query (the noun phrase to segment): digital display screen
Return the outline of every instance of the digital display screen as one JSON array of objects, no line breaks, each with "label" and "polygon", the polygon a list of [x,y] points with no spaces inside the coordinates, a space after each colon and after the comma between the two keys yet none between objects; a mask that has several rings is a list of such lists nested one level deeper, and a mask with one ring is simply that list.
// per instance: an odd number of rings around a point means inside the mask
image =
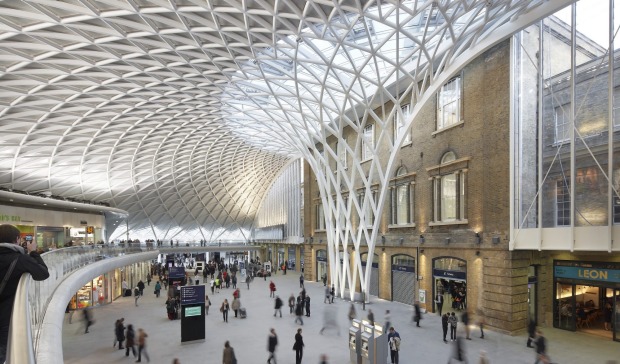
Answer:
[{"label": "digital display screen", "polygon": [[33,236],[31,235],[26,235],[25,237],[25,241],[28,241],[29,242],[33,240]]},{"label": "digital display screen", "polygon": [[195,306],[197,307],[186,307],[185,310],[185,317],[200,316],[201,314],[201,307],[199,306]]}]

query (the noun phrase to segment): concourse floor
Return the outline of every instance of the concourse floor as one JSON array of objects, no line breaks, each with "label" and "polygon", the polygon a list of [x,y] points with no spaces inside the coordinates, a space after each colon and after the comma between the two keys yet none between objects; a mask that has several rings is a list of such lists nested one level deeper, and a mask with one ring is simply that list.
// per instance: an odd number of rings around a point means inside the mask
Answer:
[{"label": "concourse floor", "polygon": [[[290,272],[271,277],[276,285],[278,294],[284,302],[283,318],[273,316],[273,299],[269,297],[268,280],[255,278],[248,290],[245,284],[240,285],[242,306],[248,309],[247,319],[235,318],[232,310],[227,324],[223,322],[219,307],[225,297],[232,303],[232,287],[210,296],[212,304],[206,320],[206,341],[181,345],[180,339],[180,320],[167,320],[164,297],[156,298],[153,293],[153,283],[145,288],[145,296],[140,298],[138,308],[134,304],[134,297],[119,298],[111,304],[92,310],[96,322],[86,335],[79,311],[74,316],[71,325],[66,318],[63,328],[63,346],[65,363],[78,364],[135,362],[134,358],[112,347],[114,336],[114,322],[121,317],[125,317],[125,325],[133,323],[135,330],[142,328],[148,333],[147,350],[152,363],[171,363],[174,357],[184,364],[218,364],[222,362],[223,343],[229,339],[240,364],[265,364],[267,357],[267,339],[270,328],[275,328],[279,338],[276,356],[278,364],[295,364],[295,353],[292,348],[297,327],[302,327],[305,346],[303,363],[317,364],[321,354],[328,354],[329,364],[349,364],[349,360],[347,315],[350,303],[336,298],[333,305],[323,304],[324,290],[322,283],[306,282],[306,289],[311,298],[311,317],[304,317],[304,326],[294,324],[294,315],[289,315],[287,301],[291,293],[299,294],[299,272]],[[364,313],[360,304],[356,304],[357,318],[366,317],[368,310],[372,310],[377,321],[383,323],[385,310],[390,310],[392,324],[402,337],[400,364],[429,363],[447,363],[452,353],[452,343],[444,344],[442,340],[440,318],[433,314],[425,314],[419,329],[412,321],[412,310],[410,306],[374,298]],[[554,363],[572,363],[605,364],[620,357],[620,344],[600,337],[548,328],[542,328],[548,340],[549,353]],[[526,335],[510,336],[485,329],[485,339],[480,339],[478,328],[472,328],[472,341],[465,341],[468,363],[477,363],[480,351],[485,349],[491,363],[513,364],[534,362],[535,352],[525,346]],[[333,327],[319,335],[326,311],[337,315],[340,334]],[[463,335],[463,327],[459,324],[459,333]]]}]

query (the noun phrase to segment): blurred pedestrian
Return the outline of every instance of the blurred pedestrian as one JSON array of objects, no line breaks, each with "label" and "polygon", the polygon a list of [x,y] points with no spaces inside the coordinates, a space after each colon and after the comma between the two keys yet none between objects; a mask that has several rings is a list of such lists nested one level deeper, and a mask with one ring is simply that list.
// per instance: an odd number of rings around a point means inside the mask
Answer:
[{"label": "blurred pedestrian", "polygon": [[294,312],[295,302],[295,298],[293,292],[289,298],[288,303],[290,310],[290,314],[293,314]]},{"label": "blurred pedestrian", "polygon": [[385,334],[389,330],[391,326],[391,322],[390,321],[391,319],[390,310],[386,310],[385,315],[385,323],[383,327],[383,331]]},{"label": "blurred pedestrian", "polygon": [[456,336],[457,326],[458,320],[455,314],[455,312],[452,312],[448,318],[448,321],[450,325],[450,331],[451,341],[456,341]]},{"label": "blurred pedestrian", "polygon": [[448,344],[447,343],[446,336],[447,336],[449,321],[449,315],[448,313],[444,313],[441,318],[442,322],[443,338],[444,343]]},{"label": "blurred pedestrian", "polygon": [[349,321],[351,321],[356,318],[356,310],[354,304],[355,303],[351,303],[348,315]]},{"label": "blurred pedestrian", "polygon": [[279,296],[276,296],[275,300],[274,309],[275,307],[274,315],[272,316],[276,317],[276,315],[279,311],[280,317],[282,317],[282,312],[281,308],[283,305],[283,303]]},{"label": "blurred pedestrian", "polygon": [[273,364],[277,364],[275,356],[275,351],[278,344],[278,339],[274,328],[270,328],[270,333],[268,339],[268,348],[269,356],[267,360],[267,364],[271,364],[271,360],[273,360]]},{"label": "blurred pedestrian", "polygon": [[326,354],[321,354],[320,359],[320,360],[319,364],[328,364],[327,358],[328,360],[328,358]]},{"label": "blurred pedestrian", "polygon": [[479,363],[477,364],[489,364],[489,362],[486,351],[482,350],[481,349],[479,359]]},{"label": "blurred pedestrian", "polygon": [[304,278],[303,273],[302,273],[299,278],[300,288],[304,288]]},{"label": "blurred pedestrian", "polygon": [[132,323],[127,326],[125,337],[126,339],[125,345],[126,351],[126,356],[129,356],[130,349],[134,357],[136,357],[136,351],[134,346],[135,344],[135,334]]},{"label": "blurred pedestrian", "polygon": [[83,311],[83,316],[85,327],[85,333],[89,333],[89,327],[93,325],[95,321],[92,316],[91,309],[89,308],[84,308]]},{"label": "blurred pedestrian", "polygon": [[234,364],[237,362],[234,350],[230,345],[229,341],[226,341],[224,345],[223,356],[223,364]]},{"label": "blurred pedestrian", "polygon": [[305,302],[305,306],[306,316],[309,317],[310,317],[310,299],[309,295],[306,295]]},{"label": "blurred pedestrian", "polygon": [[465,310],[462,314],[461,318],[461,322],[463,323],[466,335],[466,339],[469,340],[471,340],[470,335],[469,318],[469,314],[467,310]]},{"label": "blurred pedestrian", "polygon": [[146,350],[146,337],[149,337],[148,336],[145,331],[141,328],[138,331],[138,358],[136,362],[141,362],[141,358],[143,354],[147,360],[147,362],[150,362],[150,359]]},{"label": "blurred pedestrian", "polygon": [[413,321],[417,322],[416,323],[416,327],[420,327],[421,313],[420,305],[419,301],[415,301],[414,306],[414,314]]},{"label": "blurred pedestrian", "polygon": [[546,364],[550,363],[550,360],[547,354],[547,342],[541,330],[536,330],[536,338],[535,342],[536,350],[536,359],[535,364],[541,363]]}]

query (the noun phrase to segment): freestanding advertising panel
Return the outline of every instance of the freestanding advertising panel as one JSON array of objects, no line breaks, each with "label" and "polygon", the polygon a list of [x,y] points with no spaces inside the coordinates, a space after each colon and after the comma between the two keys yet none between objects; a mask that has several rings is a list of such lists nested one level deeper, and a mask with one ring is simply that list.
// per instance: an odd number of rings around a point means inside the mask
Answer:
[{"label": "freestanding advertising panel", "polygon": [[200,340],[204,342],[205,336],[205,285],[196,285],[194,286],[185,286],[181,287],[181,342],[183,343]]}]

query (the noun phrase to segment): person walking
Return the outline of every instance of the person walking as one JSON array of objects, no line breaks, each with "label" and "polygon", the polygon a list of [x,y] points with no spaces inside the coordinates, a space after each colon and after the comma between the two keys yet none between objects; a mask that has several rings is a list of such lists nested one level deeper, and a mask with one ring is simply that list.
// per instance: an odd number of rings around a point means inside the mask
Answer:
[{"label": "person walking", "polygon": [[322,277],[322,281],[325,287],[326,285],[327,287],[327,275],[325,272]]},{"label": "person walking", "polygon": [[137,307],[138,305],[138,300],[141,296],[140,292],[139,287],[136,286],[134,289],[135,306]]},{"label": "person walking", "polygon": [[331,291],[329,287],[325,287],[325,294],[324,303],[330,303],[331,305]]},{"label": "person walking", "polygon": [[336,286],[332,285],[330,293],[331,297],[331,299],[330,303],[333,303],[334,302],[335,292],[335,287]]},{"label": "person walking", "polygon": [[456,362],[461,363],[466,363],[467,361],[464,344],[462,337],[458,337],[458,338],[453,341],[455,341],[453,355],[450,359],[448,363],[451,363],[453,358]]},{"label": "person walking", "polygon": [[152,279],[152,277],[150,273],[149,272],[147,275],[147,284],[149,287]]},{"label": "person walking", "polygon": [[444,297],[442,293],[437,293],[435,300],[435,304],[436,304],[439,315],[440,316],[442,316],[442,310],[444,301]]},{"label": "person walking", "polygon": [[302,288],[303,290],[304,286],[304,277],[302,273],[299,278],[300,288]]},{"label": "person walking", "polygon": [[89,333],[89,327],[93,325],[91,324],[94,324],[94,319],[92,318],[92,314],[90,310],[90,308],[84,308],[83,311],[83,316],[85,327],[85,333]]},{"label": "person walking", "polygon": [[279,296],[276,296],[275,300],[275,304],[274,309],[275,307],[274,315],[272,316],[276,317],[276,315],[279,311],[280,317],[282,317],[282,312],[281,308],[283,305],[283,303]]},{"label": "person walking", "polygon": [[369,321],[371,325],[374,325],[374,314],[370,308],[368,311],[367,318],[368,322]]},{"label": "person walking", "polygon": [[356,310],[354,304],[355,303],[351,303],[349,311],[348,316],[349,321],[351,321],[356,318]]},{"label": "person walking", "polygon": [[160,297],[161,285],[159,281],[157,282],[156,282],[154,290],[155,290],[155,294],[158,299]]},{"label": "person walking", "polygon": [[232,302],[232,303],[231,307],[234,312],[235,316],[233,317],[237,318],[238,316],[238,311],[241,306],[241,304],[239,298],[235,297]]},{"label": "person walking", "polygon": [[302,330],[303,329],[299,328],[295,336],[295,342],[293,348],[295,350],[296,354],[296,364],[301,364],[302,361],[304,344],[302,334],[301,336]]},{"label": "person walking", "polygon": [[546,339],[543,334],[541,330],[537,329],[536,332],[536,338],[535,342],[536,348],[536,359],[535,364],[541,363],[546,364],[550,363],[550,360],[547,354],[547,344]]},{"label": "person walking", "polygon": [[394,328],[390,326],[388,336],[388,343],[390,350],[391,364],[399,364],[399,354],[401,339],[399,334]]},{"label": "person walking", "polygon": [[270,328],[270,333],[268,339],[268,348],[269,356],[266,363],[270,364],[272,363],[271,361],[273,360],[273,364],[276,364],[275,351],[278,344],[278,339],[274,328]]},{"label": "person walking", "polygon": [[528,339],[526,345],[527,347],[532,348],[532,342],[535,341],[536,335],[536,322],[532,319],[530,319],[528,326]]},{"label": "person walking", "polygon": [[447,336],[449,320],[449,314],[447,313],[445,313],[441,318],[443,334],[443,342],[447,344],[446,336]]},{"label": "person walking", "polygon": [[478,312],[478,323],[480,331],[480,338],[483,339],[484,339],[484,327],[486,323],[484,312],[482,309],[480,309],[476,312]]},{"label": "person walking", "polygon": [[224,299],[220,308],[220,312],[222,312],[223,316],[223,320],[224,322],[228,322],[228,312],[230,308],[229,304],[227,300],[228,299]]},{"label": "person walking", "polygon": [[420,327],[421,313],[420,305],[419,301],[415,301],[414,306],[414,314],[413,321],[417,322],[416,323],[416,327]]},{"label": "person walking", "polygon": [[461,318],[461,322],[463,323],[466,335],[466,339],[469,340],[471,340],[470,335],[469,318],[469,314],[467,310],[466,310],[462,313]]},{"label": "person walking", "polygon": [[309,317],[310,317],[310,299],[309,295],[306,295],[305,302],[305,308],[306,316]]},{"label": "person walking", "polygon": [[249,291],[250,287],[251,278],[250,274],[247,274],[245,282],[246,282],[247,288]]},{"label": "person walking", "polygon": [[125,355],[129,357],[129,353],[130,349],[134,357],[136,357],[135,342],[135,334],[132,323],[127,326],[125,337],[126,337],[126,340],[125,345],[126,351]]},{"label": "person walking", "polygon": [[456,341],[456,336],[457,326],[458,320],[455,314],[455,312],[452,312],[449,317],[448,320],[448,321],[450,324],[450,329],[451,341]]},{"label": "person walking", "polygon": [[21,232],[17,227],[8,224],[0,225],[0,277],[2,277],[0,285],[0,363],[5,362],[7,348],[10,322],[13,309],[13,305],[19,281],[23,273],[30,273],[32,277],[35,281],[41,281],[47,279],[49,276],[48,268],[40,256],[36,251],[36,243],[29,241],[24,242],[25,246],[22,246]]},{"label": "person walking", "polygon": [[235,355],[234,350],[230,345],[229,341],[226,341],[224,345],[223,356],[223,361],[222,359],[223,364],[236,364],[237,360]]},{"label": "person walking", "polygon": [[390,321],[391,319],[390,310],[386,310],[385,315],[385,323],[383,327],[383,333],[388,332],[389,328],[391,327],[391,323]]},{"label": "person walking", "polygon": [[139,290],[140,296],[143,296],[144,288],[145,290],[145,285],[143,281],[141,280],[140,279],[137,285],[137,286]]},{"label": "person walking", "polygon": [[148,336],[145,331],[141,328],[138,331],[138,358],[136,362],[141,362],[141,358],[143,354],[148,362],[150,362],[150,359],[146,350],[146,337],[149,337]]},{"label": "person walking", "polygon": [[120,318],[116,323],[115,326],[115,332],[116,342],[117,340],[119,345],[118,349],[121,350],[123,349],[123,343],[125,339],[125,334],[124,336],[125,329],[124,322],[124,318]]},{"label": "person walking", "polygon": [[210,286],[212,294],[216,293],[215,292],[215,281],[216,280],[212,279],[210,281]]},{"label": "person walking", "polygon": [[209,311],[209,307],[211,306],[211,302],[208,295],[206,295],[205,298],[205,314],[208,315]]},{"label": "person walking", "polygon": [[233,289],[237,289],[237,279],[236,274],[234,274],[231,279],[232,283],[232,287]]},{"label": "person walking", "polygon": [[302,326],[303,325],[303,321],[302,317],[303,313],[302,304],[301,300],[296,304],[295,311],[296,316],[295,323],[299,322]]},{"label": "person walking", "polygon": [[292,293],[288,300],[288,304],[290,309],[290,314],[292,314],[294,313],[295,303],[295,298],[293,293]]},{"label": "person walking", "polygon": [[270,298],[275,296],[276,287],[274,282],[272,281],[270,281],[269,286],[270,294]]}]

